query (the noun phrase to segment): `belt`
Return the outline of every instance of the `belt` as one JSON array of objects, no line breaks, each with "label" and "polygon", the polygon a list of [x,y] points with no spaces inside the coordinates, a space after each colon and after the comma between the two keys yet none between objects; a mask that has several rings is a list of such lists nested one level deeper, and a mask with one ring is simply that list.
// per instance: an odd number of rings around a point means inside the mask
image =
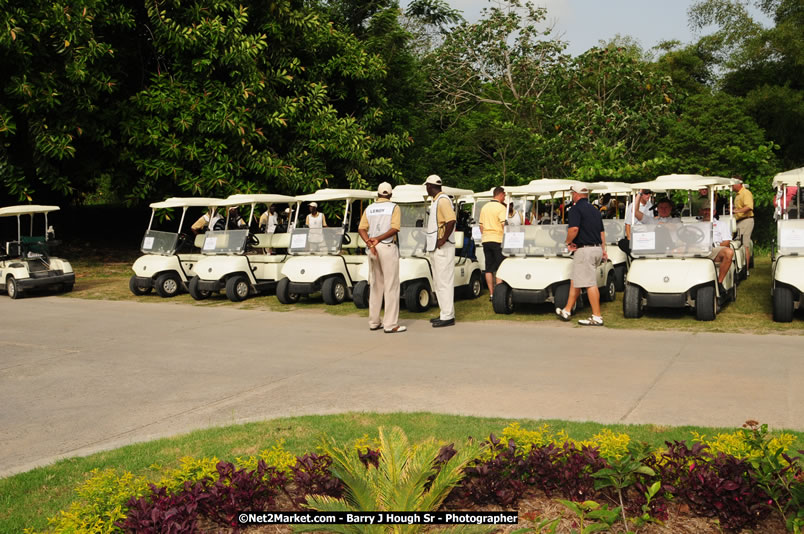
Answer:
[{"label": "belt", "polygon": [[577,248],[594,247],[600,247],[603,245],[601,244],[588,244],[586,245],[576,245]]}]

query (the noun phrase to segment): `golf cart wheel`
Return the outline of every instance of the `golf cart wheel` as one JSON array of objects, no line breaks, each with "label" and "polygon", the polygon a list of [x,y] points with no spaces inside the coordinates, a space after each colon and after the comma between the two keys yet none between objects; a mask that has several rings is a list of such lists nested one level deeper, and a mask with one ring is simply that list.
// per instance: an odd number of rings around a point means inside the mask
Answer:
[{"label": "golf cart wheel", "polygon": [[146,288],[140,287],[137,283],[137,279],[136,275],[132,275],[131,279],[130,277],[129,288],[133,295],[140,296],[145,295],[150,293],[152,289],[151,287]]},{"label": "golf cart wheel", "polygon": [[792,322],[794,311],[793,291],[788,287],[777,286],[773,290],[773,319],[777,322]]},{"label": "golf cart wheel", "polygon": [[191,297],[195,300],[203,300],[207,298],[211,295],[211,292],[206,290],[201,290],[199,287],[200,280],[198,276],[194,276],[194,277],[190,279],[188,286],[188,291]]},{"label": "golf cart wheel", "polygon": [[471,275],[468,286],[466,288],[466,294],[467,298],[475,299],[479,297],[482,293],[483,283],[483,279],[481,274],[479,270],[474,270]]},{"label": "golf cart wheel", "polygon": [[323,282],[321,291],[322,291],[323,300],[329,305],[336,305],[341,303],[346,299],[347,293],[347,289],[345,281],[340,276],[336,276],[327,279]]},{"label": "golf cart wheel", "polygon": [[156,291],[161,297],[166,298],[173,297],[179,294],[181,290],[181,281],[178,275],[174,272],[168,272],[160,275],[156,278],[155,283]]},{"label": "golf cart wheel", "polygon": [[616,297],[616,276],[613,270],[608,273],[607,277],[606,284],[601,290],[601,300],[608,302],[613,302]]},{"label": "golf cart wheel", "polygon": [[623,313],[625,318],[638,318],[643,315],[642,296],[642,289],[638,286],[631,284],[627,284],[625,288],[623,299]]},{"label": "golf cart wheel", "polygon": [[276,292],[276,296],[280,303],[285,304],[293,304],[299,302],[300,295],[295,293],[291,293],[289,289],[290,285],[290,280],[286,277],[280,280],[277,285]]},{"label": "golf cart wheel", "polygon": [[18,299],[23,297],[23,292],[19,288],[18,284],[13,276],[9,275],[6,281],[6,289],[8,296],[12,299]]},{"label": "golf cart wheel", "polygon": [[753,269],[754,267],[754,256],[753,251],[750,255],[750,258],[748,264],[749,269]]},{"label": "golf cart wheel", "polygon": [[62,285],[61,290],[64,293],[68,293],[73,291],[74,285],[73,283],[66,283]]},{"label": "golf cart wheel", "polygon": [[233,302],[239,302],[244,300],[249,296],[250,286],[248,279],[243,275],[235,275],[227,280],[225,289],[227,298]]},{"label": "golf cart wheel", "polygon": [[717,300],[715,297],[715,289],[713,285],[709,285],[698,288],[695,305],[697,321],[711,321],[715,319],[716,313]]},{"label": "golf cart wheel", "polygon": [[616,290],[621,292],[625,290],[626,267],[625,263],[614,267],[615,284]]},{"label": "golf cart wheel", "polygon": [[493,311],[498,314],[510,314],[514,312],[513,292],[510,286],[505,283],[500,283],[495,288],[492,300]]},{"label": "golf cart wheel", "polygon": [[[555,287],[554,294],[554,303],[556,307],[561,309],[565,308],[567,303],[569,299],[570,287],[570,283],[565,283],[559,285]],[[577,300],[576,305],[577,307]]]},{"label": "golf cart wheel", "polygon": [[355,305],[358,309],[364,309],[369,307],[370,289],[369,285],[367,281],[359,281],[355,286],[353,292],[353,301]]},{"label": "golf cart wheel", "polygon": [[736,302],[737,298],[737,285],[738,285],[735,280],[732,287],[728,292],[729,300],[731,302]]},{"label": "golf cart wheel", "polygon": [[408,285],[405,291],[405,304],[408,311],[416,313],[427,311],[431,305],[432,297],[429,286],[425,281],[415,281]]}]

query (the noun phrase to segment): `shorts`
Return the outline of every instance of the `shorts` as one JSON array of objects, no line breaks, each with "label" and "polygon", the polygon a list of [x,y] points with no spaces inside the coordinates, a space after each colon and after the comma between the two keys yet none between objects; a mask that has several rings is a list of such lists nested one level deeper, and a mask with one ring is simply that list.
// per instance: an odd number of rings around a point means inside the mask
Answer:
[{"label": "shorts", "polygon": [[730,247],[719,246],[715,246],[709,255],[708,258],[712,260],[713,260],[723,251]]},{"label": "shorts", "polygon": [[588,246],[579,248],[573,253],[572,274],[572,281],[575,288],[582,288],[597,287],[597,282],[596,269],[602,262],[602,246]]},{"label": "shorts", "polygon": [[751,241],[751,236],[753,231],[754,225],[754,217],[740,219],[736,224],[737,228],[737,233],[741,238],[741,240],[747,247]]},{"label": "shorts", "polygon": [[482,242],[485,260],[485,273],[496,273],[504,258],[502,252],[502,244],[498,242],[487,242],[483,243]]}]

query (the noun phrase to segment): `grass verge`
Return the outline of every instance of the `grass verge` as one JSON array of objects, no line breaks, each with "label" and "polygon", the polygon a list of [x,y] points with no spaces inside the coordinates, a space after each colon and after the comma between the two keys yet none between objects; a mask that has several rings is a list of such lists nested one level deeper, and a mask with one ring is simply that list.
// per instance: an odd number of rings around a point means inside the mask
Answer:
[{"label": "grass verge", "polygon": [[[46,528],[47,519],[68,506],[74,498],[73,489],[85,479],[91,470],[110,468],[129,471],[137,475],[156,477],[157,468],[177,467],[179,457],[212,457],[233,461],[238,457],[253,455],[283,440],[285,450],[297,455],[315,451],[322,435],[332,436],[340,443],[350,443],[365,436],[376,438],[378,426],[401,426],[413,443],[432,436],[445,442],[463,443],[468,437],[483,438],[492,433],[499,434],[512,420],[500,418],[484,418],[423,413],[349,413],[340,415],[292,417],[239,425],[206,429],[183,435],[128,446],[83,457],[66,459],[51,465],[0,480],[0,532],[22,532],[25,527]],[[696,427],[672,427],[649,425],[604,425],[596,423],[554,420],[538,421],[519,419],[522,427],[533,429],[547,422],[554,430],[565,429],[571,439],[581,440],[590,438],[605,428],[628,434],[632,440],[644,441],[656,447],[673,440],[690,440],[693,432],[710,436],[735,429]],[[796,437],[792,450],[804,449],[804,433],[787,431]]]},{"label": "grass verge", "polygon": [[[738,286],[738,297],[736,302],[726,304],[713,322],[696,321],[694,311],[669,309],[649,310],[641,319],[624,319],[622,311],[622,293],[618,293],[615,302],[601,304],[607,327],[650,330],[678,330],[700,332],[746,333],[765,334],[778,333],[804,335],[804,310],[797,311],[793,323],[777,323],[773,321],[770,293],[771,281],[771,261],[768,255],[755,257],[755,266],[750,277]],[[232,303],[222,294],[198,303],[185,293],[171,299],[162,299],[154,293],[138,297],[128,291],[128,281],[132,273],[131,266],[137,257],[128,252],[126,257],[114,252],[92,254],[79,254],[73,263],[76,274],[76,286],[70,297],[91,299],[186,304],[201,306],[231,306],[243,309],[265,309],[284,312],[307,310],[323,311],[333,315],[356,315],[368,317],[368,310],[358,310],[350,301],[334,307],[326,305],[318,294],[293,305],[282,305],[274,295],[261,295],[239,303]],[[553,305],[520,305],[513,315],[496,315],[485,292],[481,297],[475,300],[455,300],[456,314],[459,321],[509,320],[524,322],[555,321]],[[403,307],[399,317],[404,321],[435,317],[435,310],[423,314],[407,312]],[[590,311],[588,306],[577,313],[584,318]]]}]

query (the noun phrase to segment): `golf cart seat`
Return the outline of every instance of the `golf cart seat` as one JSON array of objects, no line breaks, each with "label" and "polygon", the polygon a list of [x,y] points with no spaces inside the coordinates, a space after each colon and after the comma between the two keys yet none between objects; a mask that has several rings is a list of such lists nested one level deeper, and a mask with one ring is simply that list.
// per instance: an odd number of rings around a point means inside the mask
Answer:
[{"label": "golf cart seat", "polygon": [[722,221],[726,222],[729,226],[730,231],[733,236],[737,231],[737,227],[736,220],[733,216],[729,215],[720,215],[719,218]]},{"label": "golf cart seat", "polygon": [[456,231],[455,233],[454,231],[455,247],[457,251],[463,247],[464,239],[464,232],[462,231]]},{"label": "golf cart seat", "polygon": [[290,247],[290,242],[291,232],[282,232],[280,233],[275,233],[271,235],[270,247],[280,249],[286,249]]},{"label": "golf cart seat", "polygon": [[203,233],[195,236],[194,242],[194,246],[197,248],[201,249],[203,246],[205,238]]},{"label": "golf cart seat", "polygon": [[16,241],[10,241],[6,243],[5,251],[5,255],[10,258],[15,258],[21,256],[21,246],[20,242]]}]

